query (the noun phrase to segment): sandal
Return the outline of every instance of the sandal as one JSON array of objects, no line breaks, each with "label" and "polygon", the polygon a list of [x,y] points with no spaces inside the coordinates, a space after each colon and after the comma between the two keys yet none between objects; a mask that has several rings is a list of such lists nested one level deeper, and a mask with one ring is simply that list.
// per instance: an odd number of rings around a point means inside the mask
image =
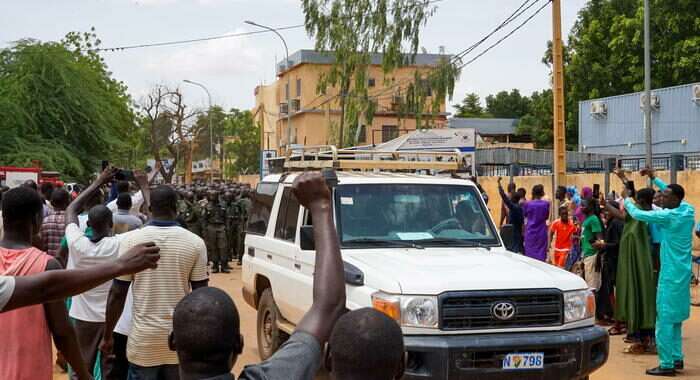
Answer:
[{"label": "sandal", "polygon": [[628,354],[639,355],[644,354],[647,352],[645,346],[640,343],[636,343],[626,347],[626,348],[622,350],[622,353]]},{"label": "sandal", "polygon": [[615,326],[614,326],[607,330],[610,336],[614,336],[626,334],[627,330],[625,327]]}]

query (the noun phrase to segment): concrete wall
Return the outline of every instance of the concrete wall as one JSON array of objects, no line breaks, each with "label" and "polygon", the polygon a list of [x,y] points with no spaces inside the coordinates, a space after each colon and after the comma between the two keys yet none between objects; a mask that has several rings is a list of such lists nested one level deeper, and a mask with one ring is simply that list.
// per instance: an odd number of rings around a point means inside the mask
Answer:
[{"label": "concrete wall", "polygon": [[[700,219],[700,192],[696,191],[700,186],[700,171],[683,171],[678,173],[678,183],[683,186],[686,192],[685,200],[696,208],[696,220]],[[489,196],[489,208],[497,224],[501,215],[501,202],[497,186],[497,177],[479,177],[479,182]],[[513,178],[517,188],[524,187],[527,191],[527,198],[531,198],[531,190],[534,185],[541,184],[545,187],[545,194],[553,199],[552,176],[523,176]],[[580,188],[587,186],[592,188],[595,183],[599,184],[604,192],[604,174],[576,174],[567,176],[567,185]],[[645,180],[637,173],[627,173],[627,177],[635,182],[637,188],[645,187]],[[619,193],[624,188],[621,182],[616,176],[611,174],[610,182],[611,189]],[[670,183],[670,171],[656,172],[665,182]],[[693,246],[696,250],[700,249],[700,239],[693,239]],[[502,182],[505,189],[509,181],[509,177],[504,177]]]},{"label": "concrete wall", "polygon": [[246,183],[250,184],[252,188],[256,187],[260,180],[260,176],[259,174],[256,174],[252,175],[240,175],[232,179],[236,182],[239,183]]}]

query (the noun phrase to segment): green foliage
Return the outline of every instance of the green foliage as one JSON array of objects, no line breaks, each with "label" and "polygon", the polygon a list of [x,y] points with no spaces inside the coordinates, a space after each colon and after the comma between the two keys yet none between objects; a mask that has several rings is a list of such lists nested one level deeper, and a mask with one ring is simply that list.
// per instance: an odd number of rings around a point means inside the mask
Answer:
[{"label": "green foliage", "polygon": [[32,159],[41,160],[44,169],[59,171],[66,180],[86,180],[99,170],[101,160],[106,159],[119,165],[126,163],[129,156],[128,148],[138,141],[138,132],[134,120],[133,105],[124,85],[112,78],[103,60],[95,50],[100,43],[92,29],[90,33],[70,33],[60,42],[43,42],[27,39],[16,42],[10,47],[0,51],[0,141],[0,163],[12,165],[28,165]]},{"label": "green foliage", "polygon": [[[416,72],[414,82],[408,87],[410,80],[402,82],[405,93],[400,93],[400,85],[389,88],[390,92],[369,93],[367,89],[367,70],[375,54],[381,53],[381,66],[385,75],[397,68],[412,64],[419,47],[419,32],[436,9],[426,0],[302,0],[306,29],[309,35],[315,38],[315,50],[332,54],[333,62],[328,71],[319,73],[317,93],[324,94],[328,87],[338,87],[341,110],[341,118],[339,126],[339,146],[351,144],[358,124],[370,124],[381,95],[384,99],[398,94],[406,99],[400,111],[400,116],[412,114],[420,121],[423,117],[423,110],[429,107],[435,117],[447,94],[451,96],[459,70],[454,62],[444,61],[428,72]],[[434,97],[427,97],[428,87],[432,90]],[[384,83],[390,85],[389,79],[385,76]]]},{"label": "green foliage", "polygon": [[486,97],[486,112],[495,118],[508,118],[519,119],[528,113],[530,108],[530,99],[526,96],[521,95],[518,89],[513,89],[510,93],[506,91],[502,91],[494,95],[490,95]]},{"label": "green foliage", "polygon": [[[578,145],[578,101],[623,94],[644,90],[643,47],[643,0],[592,0],[581,10],[564,49],[566,136],[567,148],[576,150]],[[700,81],[700,0],[650,0],[650,20],[652,75],[651,88],[661,88]],[[552,144],[551,96],[547,90],[539,93],[540,99],[533,99],[528,115],[522,119],[518,131],[531,134],[539,148],[550,148]],[[552,46],[550,41],[542,61],[551,67]],[[544,100],[547,95],[551,100]]]},{"label": "green foliage", "polygon": [[[197,147],[195,151],[194,160],[199,160],[209,158],[210,152],[210,143],[212,140],[215,148],[217,143],[221,143],[227,126],[226,120],[228,116],[222,107],[214,104],[211,109],[198,115],[194,129],[202,131],[197,138]],[[211,120],[211,128],[213,132],[213,139],[210,138],[209,125],[209,120]],[[216,151],[213,152],[216,156]]]},{"label": "green foliage", "polygon": [[254,122],[251,112],[247,110],[241,111],[232,108],[225,120],[225,131],[226,135],[235,137],[235,141],[227,143],[225,147],[225,154],[228,159],[235,159],[234,163],[226,167],[226,176],[230,177],[242,174],[258,173],[260,169],[259,164],[260,134],[261,129],[258,124]]},{"label": "green foliage", "polygon": [[530,96],[527,114],[522,117],[516,129],[516,133],[520,135],[530,135],[537,148],[544,149],[551,149],[553,145],[553,96],[551,88],[540,92],[535,92]]},{"label": "green foliage", "polygon": [[475,93],[468,93],[462,101],[462,103],[453,106],[457,111],[454,117],[465,118],[488,118],[492,115],[487,114],[484,109],[481,105],[481,101],[479,96]]}]

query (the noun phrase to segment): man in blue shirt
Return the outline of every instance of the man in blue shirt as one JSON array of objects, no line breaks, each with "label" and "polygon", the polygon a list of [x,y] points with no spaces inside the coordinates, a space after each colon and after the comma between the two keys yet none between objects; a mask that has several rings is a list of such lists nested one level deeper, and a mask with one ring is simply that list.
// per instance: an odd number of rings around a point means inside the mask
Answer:
[{"label": "man in blue shirt", "polygon": [[690,317],[690,293],[689,288],[691,275],[692,240],[694,225],[694,208],[683,200],[685,192],[682,186],[675,184],[668,185],[656,177],[653,170],[645,169],[640,174],[648,175],[664,194],[662,210],[644,211],[638,208],[630,197],[625,202],[626,211],[635,219],[656,224],[661,228],[662,236],[660,256],[661,262],[657,294],[657,308],[656,337],[660,366],[646,371],[647,375],[664,376],[675,376],[677,370],[683,370],[682,338],[681,334],[682,322]]}]

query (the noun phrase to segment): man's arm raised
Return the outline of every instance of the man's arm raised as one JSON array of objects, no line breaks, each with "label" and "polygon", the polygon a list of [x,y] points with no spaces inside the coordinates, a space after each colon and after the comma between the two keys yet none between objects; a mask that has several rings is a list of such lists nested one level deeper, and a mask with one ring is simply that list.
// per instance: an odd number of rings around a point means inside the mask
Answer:
[{"label": "man's arm raised", "polygon": [[93,182],[70,204],[66,210],[66,225],[73,223],[78,224],[79,222],[78,216],[85,205],[99,189],[104,183],[107,183],[113,179],[119,168],[111,167],[112,166],[105,168],[98,178]]},{"label": "man's arm raised", "polygon": [[50,271],[28,276],[15,277],[15,285],[13,293],[8,302],[2,310],[3,312],[26,306],[45,303],[73,296],[82,293],[121,275],[137,273],[146,269],[152,269],[157,267],[157,262],[160,258],[159,249],[154,243],[144,243],[136,246],[118,259],[112,262],[98,265],[90,268],[68,270]]},{"label": "man's arm raised", "polygon": [[302,205],[310,211],[314,222],[314,236],[316,248],[313,288],[313,303],[310,309],[297,325],[295,331],[302,331],[311,335],[322,345],[327,341],[336,321],[345,311],[346,299],[343,263],[339,248],[337,235],[333,220],[330,191],[322,175],[317,172],[309,172],[301,175],[294,180],[293,190],[296,197]]}]

